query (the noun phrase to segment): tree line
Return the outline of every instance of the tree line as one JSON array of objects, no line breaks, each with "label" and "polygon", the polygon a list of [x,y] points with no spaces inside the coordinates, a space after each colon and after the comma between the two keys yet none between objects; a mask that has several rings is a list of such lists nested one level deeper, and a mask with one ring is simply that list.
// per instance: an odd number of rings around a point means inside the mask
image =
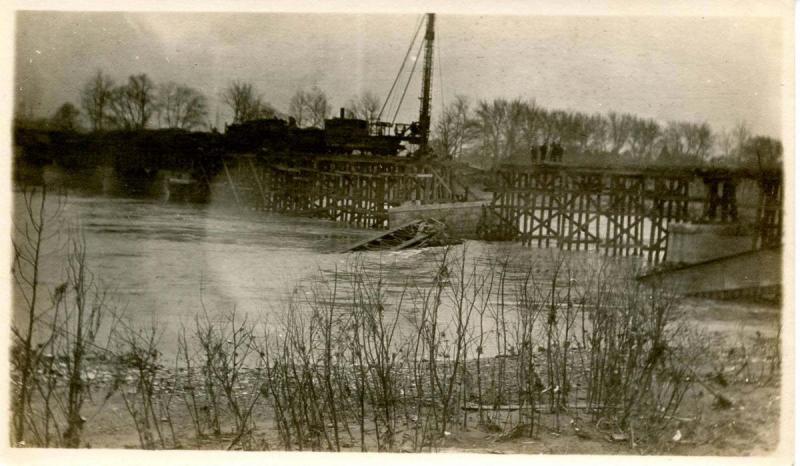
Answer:
[{"label": "tree line", "polygon": [[544,145],[557,144],[579,161],[592,161],[656,163],[664,162],[694,165],[719,162],[762,166],[774,166],[780,163],[783,149],[780,141],[764,136],[753,135],[744,121],[731,130],[714,133],[708,123],[673,121],[663,124],[653,119],[613,111],[591,114],[575,111],[544,108],[534,100],[508,99],[481,100],[473,105],[467,96],[459,95],[445,109],[435,125],[433,145],[439,156],[450,159],[462,159],[482,164],[530,160],[531,151]]},{"label": "tree line", "polygon": [[[210,130],[215,128],[209,117],[209,106],[207,97],[197,89],[170,81],[156,85],[147,74],[130,75],[125,83],[117,84],[112,77],[99,70],[80,88],[80,108],[70,102],[63,103],[49,119],[18,118],[18,123],[36,127],[67,131],[140,130],[150,128],[170,128],[188,130]],[[257,119],[272,118],[291,119],[292,123],[300,127],[323,127],[325,119],[331,115],[332,107],[325,92],[318,87],[297,90],[290,100],[287,113],[277,110],[251,83],[237,80],[230,83],[220,94],[220,99],[229,109],[232,115],[232,123],[237,124]],[[381,103],[373,93],[366,92],[351,99],[346,106],[347,115],[373,121],[377,119]]]},{"label": "tree line", "polygon": [[[309,90],[298,90],[289,101],[288,111],[284,113],[277,110],[249,83],[240,81],[234,81],[223,91],[222,100],[230,109],[233,114],[233,123],[237,124],[253,120],[265,118],[276,118],[291,119],[292,123],[300,127],[310,127],[323,128],[325,119],[331,115],[332,107],[325,92],[315,85]],[[381,104],[377,96],[367,91],[359,96],[351,98],[345,106],[346,116],[371,121],[377,121]]]},{"label": "tree line", "polygon": [[[677,121],[662,122],[612,110],[604,114],[544,108],[534,100],[512,99],[480,100],[473,104],[467,96],[459,95],[445,108],[432,129],[432,146],[438,158],[459,159],[485,165],[507,162],[527,162],[537,148],[558,143],[574,161],[617,163],[621,162],[686,164],[693,165],[722,162],[759,167],[780,165],[783,150],[781,142],[771,137],[754,135],[744,122],[727,131],[713,132],[709,124]],[[146,74],[132,75],[119,85],[108,75],[99,70],[80,89],[80,110],[72,103],[64,103],[50,118],[38,123],[39,127],[70,131],[139,130],[149,128],[174,128],[186,130],[217,130],[209,118],[208,99],[197,89],[170,81],[156,85]],[[297,90],[290,100],[287,112],[278,111],[251,83],[237,80],[230,83],[220,94],[220,99],[230,110],[234,124],[265,118],[282,118],[299,127],[323,127],[332,110],[328,97],[318,86]],[[346,116],[371,121],[377,121],[382,109],[380,99],[370,91],[350,99],[345,106]]]}]

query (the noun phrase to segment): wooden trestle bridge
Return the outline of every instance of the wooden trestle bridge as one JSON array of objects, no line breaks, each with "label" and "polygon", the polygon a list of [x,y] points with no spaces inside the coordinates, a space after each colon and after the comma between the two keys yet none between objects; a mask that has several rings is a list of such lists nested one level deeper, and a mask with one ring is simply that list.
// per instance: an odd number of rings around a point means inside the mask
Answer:
[{"label": "wooden trestle bridge", "polygon": [[228,157],[223,163],[222,173],[211,183],[213,195],[241,205],[265,211],[324,218],[362,228],[388,228],[388,209],[410,201],[426,204],[444,202],[456,202],[466,200],[469,194],[467,188],[459,183],[453,169],[437,162],[385,157],[355,157],[351,156],[264,158],[247,155]]},{"label": "wooden trestle bridge", "polygon": [[492,199],[486,210],[488,218],[483,236],[488,239],[521,241],[525,244],[540,247],[556,246],[566,250],[596,250],[608,255],[645,255],[649,263],[656,264],[664,260],[667,249],[667,226],[676,222],[721,223],[738,224],[749,230],[753,240],[753,249],[780,247],[782,231],[782,176],[779,170],[761,171],[722,169],[699,169],[651,168],[632,170],[606,169],[543,164],[527,168],[505,167],[496,171]]},{"label": "wooden trestle bridge", "polygon": [[[486,240],[518,241],[539,247],[556,247],[566,250],[594,250],[609,255],[644,255],[652,265],[664,261],[667,249],[667,226],[676,222],[726,223],[742,225],[753,237],[753,249],[780,247],[782,231],[782,173],[778,170],[649,168],[635,169],[595,168],[546,163],[528,166],[501,166],[490,174],[492,181],[488,187],[492,198],[486,200],[479,235]],[[324,218],[363,228],[388,228],[388,209],[410,201],[429,204],[471,200],[469,190],[457,174],[453,164],[397,158],[339,156],[278,159],[237,156],[226,159],[222,172],[212,184],[216,196],[260,210]]]}]

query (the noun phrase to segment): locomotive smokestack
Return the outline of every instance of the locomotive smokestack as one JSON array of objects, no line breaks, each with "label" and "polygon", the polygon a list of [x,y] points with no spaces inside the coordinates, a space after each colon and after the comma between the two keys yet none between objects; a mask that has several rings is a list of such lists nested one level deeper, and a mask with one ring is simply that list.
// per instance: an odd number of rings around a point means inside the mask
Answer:
[{"label": "locomotive smokestack", "polygon": [[340,109],[340,118],[343,119],[345,118],[345,109],[346,108],[342,107]]}]

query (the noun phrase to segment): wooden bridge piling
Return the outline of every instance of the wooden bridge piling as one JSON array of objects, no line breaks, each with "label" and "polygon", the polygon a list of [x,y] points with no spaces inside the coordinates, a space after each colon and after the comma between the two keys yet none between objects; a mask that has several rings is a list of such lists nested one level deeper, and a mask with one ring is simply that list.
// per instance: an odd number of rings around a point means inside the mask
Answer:
[{"label": "wooden bridge piling", "polygon": [[252,156],[229,157],[223,164],[224,189],[218,190],[218,195],[244,207],[273,212],[306,215],[324,218],[363,228],[383,228],[388,226],[388,208],[410,201],[423,204],[463,200],[456,189],[452,173],[433,162],[381,158],[331,157],[300,157],[281,159],[262,159]]},{"label": "wooden bridge piling", "polygon": [[[782,226],[782,182],[780,173],[756,173],[739,170],[642,169],[638,170],[604,169],[553,164],[542,164],[529,167],[502,167],[494,172],[491,200],[484,210],[483,238],[489,240],[514,240],[529,246],[550,247],[578,251],[594,250],[609,256],[645,256],[649,263],[658,264],[665,259],[668,244],[668,227],[671,223],[692,221],[724,223],[745,222],[754,226],[754,249],[780,245]],[[266,211],[320,217],[362,228],[384,228],[388,226],[388,209],[409,202],[424,204],[466,200],[468,189],[461,194],[450,167],[427,161],[330,156],[309,158],[263,159],[251,157],[223,162],[224,194],[238,204]],[[748,183],[757,195],[749,204],[738,197],[741,186]]]},{"label": "wooden bridge piling", "polygon": [[[537,247],[548,247],[552,244],[564,250],[595,250],[609,256],[645,256],[650,263],[657,264],[664,260],[668,245],[668,227],[670,223],[691,221],[733,223],[742,220],[755,225],[757,248],[780,245],[781,223],[781,179],[779,173],[754,173],[743,170],[708,169],[704,170],[677,169],[647,170],[603,169],[552,164],[543,164],[530,167],[503,167],[496,171],[492,199],[486,210],[487,225],[483,229],[485,239],[514,240],[530,246],[535,240]],[[752,216],[743,215],[737,199],[737,184],[756,181],[760,187],[757,208]]]}]

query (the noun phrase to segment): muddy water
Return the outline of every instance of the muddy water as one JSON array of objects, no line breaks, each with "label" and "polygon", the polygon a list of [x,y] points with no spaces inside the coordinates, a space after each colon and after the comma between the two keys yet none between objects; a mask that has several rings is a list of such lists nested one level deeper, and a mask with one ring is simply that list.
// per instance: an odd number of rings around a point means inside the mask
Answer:
[{"label": "muddy water", "polygon": [[[420,308],[413,298],[422,296],[441,273],[442,247],[389,253],[342,254],[347,246],[376,232],[346,228],[329,221],[256,213],[236,213],[226,208],[99,197],[69,197],[64,201],[51,196],[47,203],[48,211],[53,212],[61,205],[58,221],[51,224],[51,230],[59,233],[45,244],[42,268],[42,281],[50,290],[65,282],[66,241],[76,225],[85,239],[89,266],[98,282],[109,291],[110,303],[133,324],[140,327],[156,326],[160,330],[162,351],[169,355],[177,349],[177,333],[182,324],[191,325],[195,316],[205,309],[212,314],[233,309],[261,321],[276,321],[290,299],[303,301],[314,294],[314,282],[320,277],[347,282],[355,262],[373,279],[379,279],[389,301],[405,300],[401,325],[407,332],[412,329],[413,313]],[[464,256],[469,269],[488,270],[497,260],[508,260],[513,266],[507,277],[507,304],[513,303],[517,292],[513,282],[524,280],[524,269],[531,265],[537,277],[546,281],[558,261],[556,251],[524,248],[514,244],[470,242],[449,251],[450,257]],[[595,253],[571,253],[569,260],[577,270],[596,269],[602,259]],[[440,320],[450,322],[452,306],[448,296],[443,296]],[[14,220],[21,225],[24,212],[22,198],[16,196]],[[343,309],[350,298],[345,285],[334,299]],[[449,281],[454,282],[457,271],[448,270]],[[17,313],[21,300],[16,300]]]}]

